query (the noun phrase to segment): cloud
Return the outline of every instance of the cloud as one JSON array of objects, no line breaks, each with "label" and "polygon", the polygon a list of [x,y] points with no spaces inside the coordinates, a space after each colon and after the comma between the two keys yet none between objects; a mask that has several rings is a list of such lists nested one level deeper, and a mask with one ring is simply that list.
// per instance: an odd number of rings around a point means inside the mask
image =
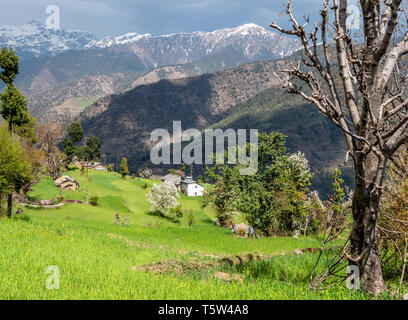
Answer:
[{"label": "cloud", "polygon": [[[61,14],[61,27],[68,29],[78,29],[92,32],[100,38],[109,35],[118,35],[130,32],[146,33],[147,32],[158,35],[179,32],[206,31],[212,31],[219,28],[232,27],[251,22],[266,26],[274,19],[285,25],[287,18],[279,14],[284,10],[283,4],[286,0],[186,0],[52,0],[2,0],[2,8],[0,15],[1,24],[23,24],[33,19],[45,21],[46,17],[45,8],[51,4],[59,5]],[[298,16],[309,15],[316,17],[323,0],[294,0],[293,5]]]}]

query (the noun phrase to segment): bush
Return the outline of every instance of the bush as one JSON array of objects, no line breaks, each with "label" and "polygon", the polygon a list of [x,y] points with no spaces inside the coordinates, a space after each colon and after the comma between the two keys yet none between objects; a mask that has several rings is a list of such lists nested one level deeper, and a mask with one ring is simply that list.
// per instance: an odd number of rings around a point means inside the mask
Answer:
[{"label": "bush", "polygon": [[109,164],[107,167],[107,171],[109,172],[113,172],[114,171],[113,164]]},{"label": "bush", "polygon": [[136,175],[134,173],[131,175],[131,179],[134,180],[136,179]]},{"label": "bush", "polygon": [[147,183],[144,183],[142,186],[143,189],[147,189],[148,185]]},{"label": "bush", "polygon": [[90,197],[89,200],[89,204],[93,206],[98,206],[99,197],[96,195],[94,195]]},{"label": "bush", "polygon": [[195,214],[193,210],[191,209],[189,209],[187,214],[188,220],[188,225],[191,226],[194,224],[195,224]]},{"label": "bush", "polygon": [[180,204],[173,210],[175,218],[177,219],[182,218],[184,214],[183,211],[182,207]]}]

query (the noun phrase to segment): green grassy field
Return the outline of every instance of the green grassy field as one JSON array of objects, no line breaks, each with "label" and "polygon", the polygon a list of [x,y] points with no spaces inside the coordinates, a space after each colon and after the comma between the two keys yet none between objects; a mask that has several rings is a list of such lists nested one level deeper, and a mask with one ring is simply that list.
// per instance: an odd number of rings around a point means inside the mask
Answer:
[{"label": "green grassy field", "polygon": [[[297,248],[319,247],[319,239],[314,237],[303,238],[243,239],[234,238],[230,229],[216,227],[210,218],[212,213],[201,209],[199,199],[181,196],[180,202],[184,211],[191,209],[195,211],[196,223],[189,227],[186,215],[178,222],[150,213],[146,195],[153,182],[148,180],[122,180],[118,174],[90,171],[89,180],[77,170],[67,173],[79,181],[81,190],[62,194],[67,199],[87,200],[88,196],[99,195],[99,204],[96,208],[86,204],[70,204],[58,209],[25,209],[25,213],[10,219],[0,218],[0,299],[369,299],[359,291],[349,291],[344,284],[324,292],[308,290],[309,273],[315,260],[315,254],[294,255],[289,253]],[[53,198],[61,194],[50,179],[45,179],[35,186],[29,197],[37,200]],[[221,258],[237,255],[244,256],[249,253],[267,255],[270,259],[232,267],[217,263]],[[60,274],[60,289],[52,290],[46,288],[46,280],[50,275],[46,273],[46,268],[51,265],[59,266]],[[122,217],[129,214],[129,224],[125,226],[113,224],[115,212]],[[221,272],[230,275],[236,280],[226,281],[217,276]],[[148,189],[143,189],[143,183],[148,183]],[[164,268],[167,272],[156,273]],[[183,265],[183,273],[178,269]]]}]

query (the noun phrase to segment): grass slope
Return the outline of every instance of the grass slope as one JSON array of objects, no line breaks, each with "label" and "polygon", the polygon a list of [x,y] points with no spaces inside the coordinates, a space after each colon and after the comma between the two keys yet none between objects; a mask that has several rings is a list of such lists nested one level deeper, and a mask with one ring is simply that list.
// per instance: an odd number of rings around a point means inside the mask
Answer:
[{"label": "grass slope", "polygon": [[[230,230],[216,227],[209,217],[210,213],[202,210],[198,199],[181,196],[182,208],[195,210],[196,224],[190,227],[185,216],[179,223],[150,214],[146,194],[154,181],[145,180],[123,180],[116,174],[90,171],[89,180],[77,171],[67,172],[80,182],[80,191],[65,194],[66,198],[76,197],[84,199],[92,195],[99,195],[100,205],[96,208],[86,204],[70,204],[58,209],[26,209],[24,214],[9,220],[5,218],[0,219],[0,299],[363,299],[368,297],[359,292],[348,291],[344,285],[327,291],[309,291],[308,286],[309,271],[315,260],[314,254],[280,256],[280,254],[299,248],[315,247],[319,245],[319,239],[312,238],[235,239]],[[179,261],[187,265],[192,261],[204,263],[226,255],[239,255],[256,252],[267,255],[277,255],[273,259],[232,268],[224,266],[177,273],[157,274],[140,270],[140,266],[167,261]],[[48,199],[60,194],[50,179],[45,179],[35,186],[30,197]],[[51,265],[59,266],[60,272],[60,290],[46,290],[46,268]],[[237,273],[243,281],[224,282],[215,277],[215,272]],[[130,223],[126,226],[115,225],[112,221],[117,211],[121,217],[130,214]],[[143,189],[143,183],[148,183],[148,189]]]}]

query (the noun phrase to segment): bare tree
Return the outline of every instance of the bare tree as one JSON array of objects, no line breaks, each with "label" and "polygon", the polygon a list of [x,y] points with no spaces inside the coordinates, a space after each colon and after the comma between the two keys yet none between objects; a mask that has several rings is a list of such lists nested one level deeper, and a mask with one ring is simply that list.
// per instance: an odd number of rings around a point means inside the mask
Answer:
[{"label": "bare tree", "polygon": [[378,294],[386,288],[382,273],[378,250],[377,221],[379,213],[379,206],[387,163],[396,153],[401,145],[408,140],[408,100],[404,91],[405,75],[400,72],[402,59],[408,52],[407,18],[403,10],[403,0],[360,0],[363,23],[362,37],[361,41],[355,41],[347,27],[347,0],[324,1],[321,11],[321,20],[310,29],[307,28],[308,18],[304,25],[299,24],[294,16],[291,3],[286,6],[286,12],[293,27],[287,31],[274,22],[269,25],[282,33],[298,37],[302,44],[302,60],[280,71],[278,75],[288,92],[301,95],[304,99],[313,104],[336,125],[344,132],[348,148],[346,159],[350,156],[353,160],[355,173],[355,190],[353,200],[353,225],[350,237],[350,247],[347,257],[351,264],[359,265],[363,289],[368,292]]},{"label": "bare tree", "polygon": [[58,178],[60,173],[60,167],[64,159],[63,155],[58,148],[57,144],[62,135],[62,131],[59,125],[55,123],[45,123],[44,125],[39,127],[39,131],[38,135],[41,146],[41,150],[43,151],[45,158],[45,164],[48,172],[53,179]]}]

